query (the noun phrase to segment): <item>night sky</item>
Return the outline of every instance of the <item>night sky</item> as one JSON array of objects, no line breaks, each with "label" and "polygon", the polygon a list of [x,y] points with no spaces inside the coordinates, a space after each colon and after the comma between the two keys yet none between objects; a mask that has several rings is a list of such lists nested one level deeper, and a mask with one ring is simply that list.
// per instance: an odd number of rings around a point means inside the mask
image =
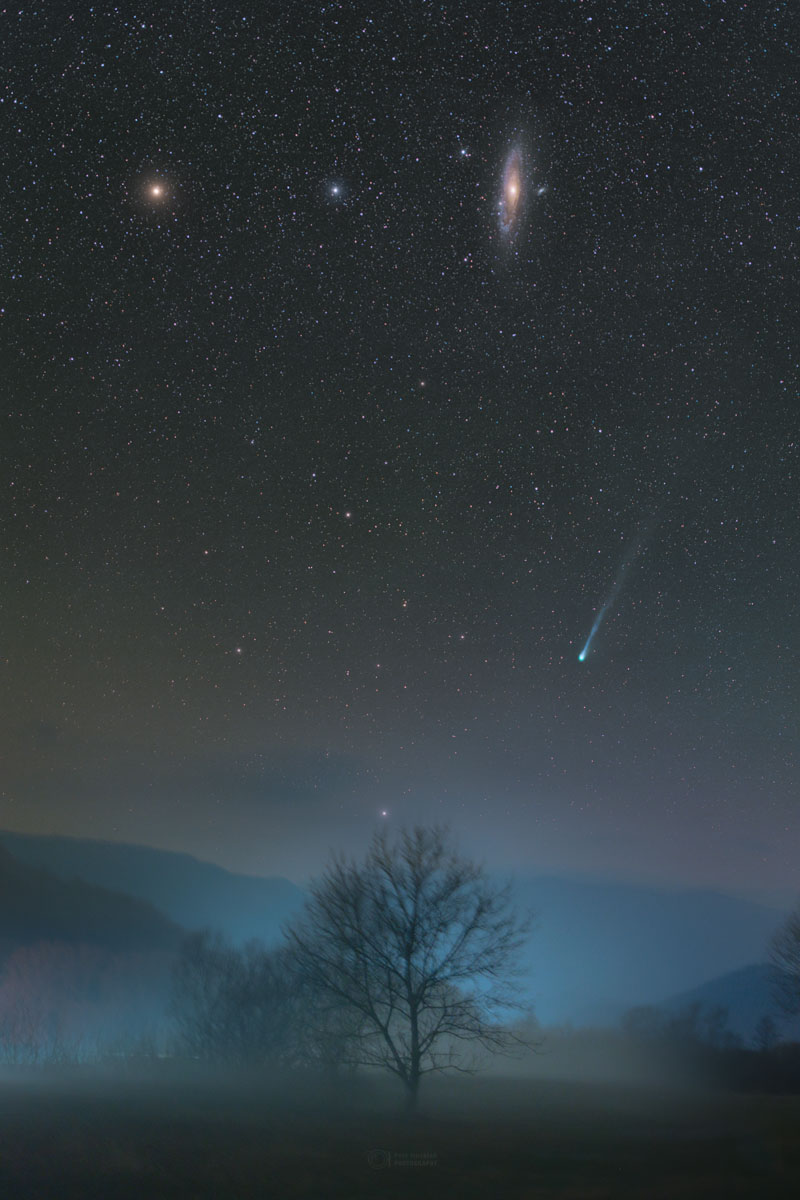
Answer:
[{"label": "night sky", "polygon": [[710,0],[316,3],[66,5],[55,2],[3,12],[1,296],[0,537],[2,828],[133,841],[191,852],[236,869],[305,878],[337,846],[359,851],[380,824],[448,821],[465,849],[504,867],[791,893],[800,885],[796,771],[800,571],[797,360],[797,27],[791,3]]}]

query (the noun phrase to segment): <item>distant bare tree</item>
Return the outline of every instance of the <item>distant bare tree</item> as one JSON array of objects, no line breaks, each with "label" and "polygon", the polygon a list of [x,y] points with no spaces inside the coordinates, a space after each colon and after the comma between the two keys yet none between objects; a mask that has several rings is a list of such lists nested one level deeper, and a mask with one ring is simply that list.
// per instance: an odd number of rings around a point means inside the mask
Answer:
[{"label": "distant bare tree", "polygon": [[779,1036],[779,1029],[773,1017],[769,1014],[764,1014],[759,1019],[755,1027],[753,1040],[757,1049],[764,1053],[769,1052],[777,1043]]},{"label": "distant bare tree", "polygon": [[295,953],[290,951],[295,1006],[294,1013],[299,1064],[321,1070],[326,1075],[336,1078],[343,1070],[354,1070],[357,1064],[353,1051],[361,1032],[363,1022],[358,1012],[344,1004],[340,998],[325,992],[308,976],[302,974]]},{"label": "distant bare tree", "polygon": [[770,956],[774,971],[774,989],[776,1002],[785,1014],[793,1016],[800,1013],[800,908],[791,913],[779,931],[774,935],[770,947]]},{"label": "distant bare tree", "polygon": [[694,1001],[677,1010],[663,1009],[649,1005],[637,1006],[625,1013],[622,1019],[622,1030],[627,1036],[640,1041],[646,1041],[686,1048],[705,1046],[718,1050],[730,1049],[739,1044],[739,1037],[728,1028],[729,1012],[727,1007],[720,1005],[705,1006],[699,1001]]},{"label": "distant bare tree", "polygon": [[729,1028],[729,1010],[727,1006],[716,1004],[703,1010],[701,1030],[701,1040],[706,1044],[718,1049],[730,1047],[736,1040]]},{"label": "distant bare tree", "polygon": [[251,1064],[270,1062],[291,1064],[297,1057],[294,989],[284,952],[266,950],[256,941],[239,950],[219,935],[206,930],[189,936],[184,942],[174,974],[171,1010],[182,1048],[192,1056],[211,1061]]},{"label": "distant bare tree", "polygon": [[130,1039],[142,1031],[142,1024],[160,1009],[167,970],[166,954],[115,952],[95,945],[58,942],[39,942],[17,947],[4,961],[0,975],[0,1060],[31,1063],[62,1062],[68,1059],[85,1060],[98,1056],[105,1045],[125,1032]]},{"label": "distant bare tree", "polygon": [[664,1015],[660,1009],[653,1005],[639,1005],[633,1007],[625,1012],[621,1020],[621,1029],[626,1036],[640,1041],[655,1040],[665,1037],[665,1020]]},{"label": "distant bare tree", "polygon": [[516,959],[530,926],[511,909],[509,890],[492,884],[481,867],[457,855],[449,846],[446,831],[440,828],[416,828],[390,843],[385,835],[376,836],[362,865],[336,857],[322,878],[312,885],[304,914],[286,931],[298,973],[321,1004],[345,1023],[340,1051],[349,1063],[386,1069],[402,1081],[409,1111],[415,1110],[421,1076],[433,1072],[470,1069],[463,1054],[471,1045],[502,1052],[527,1043],[500,1023],[517,1005]]}]

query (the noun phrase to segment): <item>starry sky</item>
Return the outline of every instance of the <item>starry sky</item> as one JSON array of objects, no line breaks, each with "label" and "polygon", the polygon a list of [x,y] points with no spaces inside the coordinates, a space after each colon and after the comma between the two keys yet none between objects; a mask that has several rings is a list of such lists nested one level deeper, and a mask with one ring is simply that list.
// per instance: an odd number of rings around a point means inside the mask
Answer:
[{"label": "starry sky", "polygon": [[448,821],[466,848],[508,868],[795,893],[797,874],[798,594],[797,156],[796,26],[788,2],[404,2],[144,3],[13,8],[0,17],[4,63],[0,457],[1,827],[132,841],[187,851],[240,870],[305,877],[337,846],[359,850],[380,824]]}]

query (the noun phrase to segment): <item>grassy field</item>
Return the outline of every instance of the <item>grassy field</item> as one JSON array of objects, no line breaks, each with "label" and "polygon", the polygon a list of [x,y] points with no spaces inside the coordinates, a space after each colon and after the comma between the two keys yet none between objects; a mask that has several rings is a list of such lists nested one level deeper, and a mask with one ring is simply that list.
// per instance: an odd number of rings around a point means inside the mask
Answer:
[{"label": "grassy field", "polygon": [[13,1077],[0,1081],[0,1195],[12,1197],[100,1198],[280,1198],[455,1197],[542,1198],[727,1198],[800,1196],[800,1098],[745,1096],[607,1085],[481,1078],[429,1085],[420,1116],[412,1122],[396,1115],[397,1094],[381,1087],[319,1091],[240,1078],[179,1080],[167,1072],[158,1077]]}]

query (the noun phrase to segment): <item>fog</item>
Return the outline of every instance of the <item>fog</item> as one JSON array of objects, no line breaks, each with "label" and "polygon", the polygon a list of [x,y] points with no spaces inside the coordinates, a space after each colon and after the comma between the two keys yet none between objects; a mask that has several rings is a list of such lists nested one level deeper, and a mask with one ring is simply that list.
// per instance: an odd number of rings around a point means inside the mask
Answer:
[{"label": "fog", "polygon": [[563,1034],[509,1075],[497,1062],[484,1076],[427,1079],[417,1116],[403,1116],[392,1080],[366,1075],[333,1080],[309,1074],[222,1069],[168,1059],[147,1063],[117,1062],[35,1071],[5,1068],[0,1076],[0,1177],[9,1195],[80,1197],[93,1194],[161,1197],[190,1196],[372,1197],[377,1194],[433,1196],[561,1196],[611,1193],[624,1178],[624,1195],[754,1195],[768,1195],[798,1178],[790,1142],[763,1098],[735,1095],[656,1070],[645,1056],[616,1057],[612,1045],[587,1051],[585,1038],[569,1048]]},{"label": "fog", "polygon": [[[502,1196],[616,1194],[622,1178],[628,1195],[762,1195],[800,1184],[796,1138],[800,1108],[800,1051],[793,1026],[772,1012],[770,965],[753,961],[780,915],[709,894],[679,895],[549,879],[520,884],[505,898],[501,883],[455,858],[443,873],[435,831],[423,831],[360,874],[348,870],[330,879],[315,925],[291,924],[304,897],[265,881],[240,880],[188,859],[172,879],[173,857],[129,847],[117,860],[102,845],[25,842],[23,857],[0,853],[0,883],[5,888],[0,989],[0,1182],[9,1196],[247,1197]],[[448,971],[465,930],[473,930],[477,954]],[[190,933],[192,913],[221,914],[219,925]],[[374,887],[377,867],[389,869],[396,902]],[[505,923],[505,912],[537,915],[531,932]],[[702,982],[702,978],[744,955],[745,966]],[[111,863],[133,894],[110,890]],[[413,925],[403,924],[409,895],[418,899]],[[152,904],[153,892],[170,905],[165,914]],[[678,980],[698,986],[669,995]],[[241,936],[262,927],[263,941]],[[79,862],[89,882],[71,873]]]}]

